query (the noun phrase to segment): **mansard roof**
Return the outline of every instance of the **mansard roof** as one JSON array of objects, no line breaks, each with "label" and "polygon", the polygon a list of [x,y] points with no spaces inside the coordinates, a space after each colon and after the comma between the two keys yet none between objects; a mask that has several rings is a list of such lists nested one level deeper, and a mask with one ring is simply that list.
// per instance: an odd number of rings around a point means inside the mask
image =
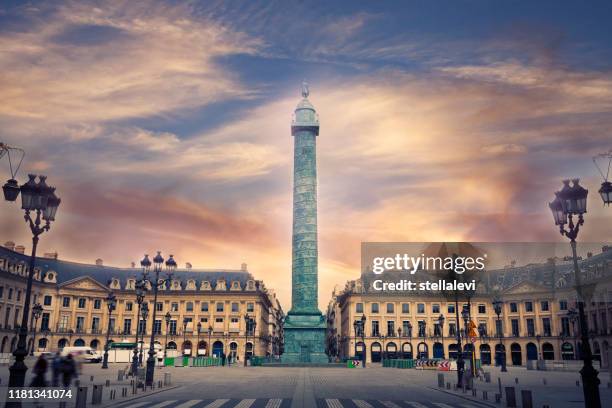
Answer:
[{"label": "mansard roof", "polygon": [[[87,276],[106,286],[114,279],[119,279],[122,290],[126,287],[128,279],[138,279],[141,275],[141,268],[123,268],[73,262],[51,258],[37,257],[35,268],[39,268],[44,274],[48,272],[55,272],[57,284],[62,284],[80,277]],[[197,269],[177,269],[172,278],[181,282],[181,289],[185,290],[188,280],[195,280],[198,290],[202,282],[207,281],[214,291],[218,280],[226,280],[226,290],[230,292],[232,283],[238,281],[243,290],[246,286],[248,281],[255,281],[252,275],[246,270],[239,269],[235,270],[225,269]],[[6,259],[11,263],[29,265],[30,256],[16,252],[4,247],[0,246],[0,259]],[[258,282],[256,282],[256,289],[264,289]]]}]

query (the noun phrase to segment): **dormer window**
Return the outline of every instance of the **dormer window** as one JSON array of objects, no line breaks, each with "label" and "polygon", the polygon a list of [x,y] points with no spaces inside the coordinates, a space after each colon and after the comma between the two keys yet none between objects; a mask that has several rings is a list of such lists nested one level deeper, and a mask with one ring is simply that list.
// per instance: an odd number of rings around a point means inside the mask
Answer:
[{"label": "dormer window", "polygon": [[195,280],[191,279],[190,278],[187,282],[186,290],[195,290],[196,288],[196,284]]},{"label": "dormer window", "polygon": [[255,282],[253,280],[249,280],[247,283],[247,290],[252,291],[256,290],[255,289]]},{"label": "dormer window", "polygon": [[200,290],[210,290],[211,288],[210,282],[208,281],[202,281],[200,286]]},{"label": "dormer window", "polygon": [[111,282],[111,288],[114,289],[120,289],[120,284],[119,279],[113,278]]},{"label": "dormer window", "polygon": [[220,290],[226,290],[226,281],[222,279],[220,279],[217,281],[216,290],[222,291]]},{"label": "dormer window", "polygon": [[181,288],[180,281],[176,280],[173,280],[172,283],[172,290],[180,290]]},{"label": "dormer window", "polygon": [[135,279],[128,279],[127,282],[125,289],[128,290],[134,290],[135,288]]},{"label": "dormer window", "polygon": [[238,290],[242,289],[240,287],[240,283],[237,281],[233,281],[232,284],[231,289],[234,290]]},{"label": "dormer window", "polygon": [[47,283],[56,283],[57,275],[54,271],[47,271],[43,278],[43,281]]}]

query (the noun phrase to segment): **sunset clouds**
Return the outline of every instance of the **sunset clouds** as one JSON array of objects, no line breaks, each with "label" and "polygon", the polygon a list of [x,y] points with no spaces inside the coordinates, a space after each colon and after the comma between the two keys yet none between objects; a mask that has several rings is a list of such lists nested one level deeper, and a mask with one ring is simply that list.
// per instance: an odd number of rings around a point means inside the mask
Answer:
[{"label": "sunset clouds", "polygon": [[[443,25],[405,30],[395,15],[417,20],[426,10],[339,9],[292,4],[236,6],[224,3],[114,2],[68,2],[56,7],[43,4],[3,9],[0,15],[0,64],[0,140],[26,148],[25,171],[43,171],[63,198],[55,226],[40,242],[44,250],[58,250],[61,258],[89,262],[99,257],[107,264],[125,265],[158,248],[198,267],[238,268],[241,262],[278,292],[284,305],[290,304],[292,138],[289,127],[303,77],[311,83],[311,100],[320,115],[321,133],[318,142],[319,195],[320,299],[325,304],[333,287],[358,276],[360,241],[429,241],[434,240],[547,241],[560,239],[546,205],[564,177],[582,177],[590,191],[589,212],[582,234],[586,241],[610,240],[611,212],[603,210],[596,192],[599,182],[589,157],[612,147],[612,69],[595,56],[598,42],[594,37],[590,51],[581,54],[587,34],[553,15],[542,30],[567,31],[561,42],[527,40],[508,29],[497,31],[476,24],[473,32],[446,37]],[[0,217],[3,238],[27,244],[28,236],[18,208],[5,202]],[[498,26],[513,26],[510,16]],[[461,29],[453,22],[448,31]]]}]

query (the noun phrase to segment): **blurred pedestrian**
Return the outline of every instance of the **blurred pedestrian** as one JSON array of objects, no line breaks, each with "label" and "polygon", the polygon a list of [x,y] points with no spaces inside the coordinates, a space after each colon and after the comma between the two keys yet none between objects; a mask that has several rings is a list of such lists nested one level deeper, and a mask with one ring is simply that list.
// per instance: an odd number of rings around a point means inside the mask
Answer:
[{"label": "blurred pedestrian", "polygon": [[48,364],[46,360],[43,355],[40,355],[37,360],[33,368],[34,377],[29,387],[47,387],[46,378],[46,373],[48,368]]},{"label": "blurred pedestrian", "polygon": [[56,352],[55,356],[53,358],[51,366],[52,366],[52,386],[54,387],[58,387],[59,385],[59,379],[61,372],[62,362],[62,358],[60,352]]},{"label": "blurred pedestrian", "polygon": [[75,361],[71,354],[68,354],[64,360],[62,361],[61,370],[63,378],[62,377],[63,382],[63,386],[67,388],[71,385],[72,378],[77,376],[77,370]]}]

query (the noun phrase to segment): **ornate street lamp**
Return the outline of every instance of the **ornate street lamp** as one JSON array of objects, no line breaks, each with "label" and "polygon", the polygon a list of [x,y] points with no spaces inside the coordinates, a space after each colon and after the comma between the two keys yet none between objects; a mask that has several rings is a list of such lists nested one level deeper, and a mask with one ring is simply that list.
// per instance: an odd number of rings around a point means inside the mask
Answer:
[{"label": "ornate street lamp", "polygon": [[[153,260],[155,277],[152,284],[154,292],[153,309],[153,314],[152,319],[155,323],[157,308],[157,300],[160,283],[163,285],[171,281],[173,274],[177,267],[177,265],[172,255],[169,255],[168,259],[165,263],[167,275],[163,282],[160,282],[159,277],[162,268],[163,258],[159,250]],[[146,368],[146,375],[145,384],[148,386],[153,386],[155,363],[155,351],[154,347],[155,339],[155,330],[152,330],[150,339],[150,343]]]},{"label": "ornate street lamp", "polygon": [[245,334],[244,363],[244,367],[247,367],[247,357],[248,337],[251,321],[251,319],[248,313],[244,315],[245,327]]},{"label": "ornate street lamp", "polygon": [[[580,227],[584,222],[583,214],[587,212],[586,208],[588,191],[579,185],[579,179],[573,179],[571,188],[569,180],[563,180],[563,187],[560,191],[555,193],[555,200],[549,204],[555,223],[559,228],[560,233],[570,239],[573,259],[575,286],[578,296],[578,314],[581,333],[582,351],[584,366],[580,371],[583,381],[583,391],[586,407],[601,408],[598,372],[592,365],[592,355],[589,343],[587,321],[584,309],[584,303],[588,295],[582,283],[576,247],[576,240]],[[577,216],[577,223],[573,221],[574,216]]]},{"label": "ornate street lamp", "polygon": [[[604,206],[609,206],[612,202],[612,182],[609,181],[610,170],[612,167],[612,149],[609,152],[597,155],[598,156],[593,157],[593,161],[597,169],[601,175],[603,179],[601,186],[598,192],[603,200]],[[607,159],[608,162],[607,167],[605,174],[602,168],[598,163],[598,159]]]},{"label": "ornate street lamp", "polygon": [[136,327],[136,341],[132,359],[131,372],[132,376],[137,375],[137,372],[139,360],[138,356],[140,336],[140,325],[141,309],[146,293],[146,281],[151,264],[147,254],[140,263],[143,269],[142,274],[142,278],[138,280],[135,284],[136,301],[138,306],[136,318],[137,322]]},{"label": "ornate street lamp", "polygon": [[189,322],[188,318],[186,316],[183,320],[183,344],[182,348],[183,356],[185,356],[186,346],[185,347],[186,341],[186,329]]},{"label": "ornate street lamp", "polygon": [[497,324],[499,329],[498,332],[499,343],[498,360],[501,367],[501,372],[507,372],[506,363],[506,353],[503,347],[502,338],[503,330],[501,322],[500,317],[502,310],[503,303],[501,299],[495,298],[493,301],[494,310],[497,316]]},{"label": "ornate street lamp", "polygon": [[33,306],[32,313],[34,320],[33,331],[32,346],[30,353],[31,356],[33,356],[35,345],[36,334],[37,328],[37,322],[41,315],[43,310],[42,306],[38,303],[37,303]]},{"label": "ornate street lamp", "polygon": [[[212,326],[209,325],[208,330],[208,341],[206,353],[207,356],[210,357],[211,353],[210,354],[211,346],[211,337],[213,330]],[[246,351],[246,347],[245,345],[245,349]]]},{"label": "ornate street lamp", "polygon": [[144,322],[143,326],[140,331],[141,333],[141,338],[139,342],[140,347],[139,356],[139,366],[142,367],[143,358],[144,342],[144,337],[146,333],[147,322],[149,314],[149,310],[148,303],[144,303],[142,306],[141,313],[142,322]]},{"label": "ornate street lamp", "polygon": [[[24,301],[24,306],[17,347],[13,354],[16,362],[9,368],[9,379],[8,386],[18,388],[24,386],[27,369],[24,360],[28,353],[27,346],[28,324],[29,319],[32,287],[35,270],[36,252],[39,236],[50,229],[51,222],[55,220],[55,215],[61,201],[55,194],[55,188],[46,185],[46,176],[38,176],[40,181],[36,182],[36,176],[31,174],[28,181],[20,189],[22,200],[22,208],[25,212],[24,219],[29,224],[32,234],[32,251],[29,266],[29,271]],[[20,407],[20,402],[7,402],[7,406]],[[36,212],[33,220],[31,212]],[[44,226],[40,226],[43,220],[45,222]]]},{"label": "ornate street lamp", "polygon": [[442,358],[444,358],[444,337],[443,330],[445,319],[444,315],[442,314],[440,314],[438,318],[438,325],[441,338],[442,350]]},{"label": "ornate street lamp", "polygon": [[[0,143],[0,159],[6,155],[8,159],[11,177],[3,186],[4,197],[6,201],[12,202],[16,200],[20,192],[20,188],[16,179],[16,175],[23,161],[25,154],[24,150],[20,148],[9,146],[1,142]],[[20,154],[19,160],[16,160],[16,165],[13,169],[13,160],[11,157],[11,152],[14,152]]]},{"label": "ornate street lamp", "polygon": [[106,337],[106,341],[104,349],[105,350],[103,360],[102,369],[108,369],[108,353],[110,345],[109,341],[110,337],[111,327],[111,319],[112,313],[116,307],[116,299],[115,295],[111,292],[109,292],[106,299],[109,314],[108,315],[107,330]]},{"label": "ornate street lamp", "polygon": [[361,328],[361,335],[363,346],[362,361],[362,365],[365,369],[366,365],[366,362],[367,358],[366,354],[365,333],[365,327],[367,319],[365,315],[366,314],[363,314],[360,320]]},{"label": "ornate street lamp", "polygon": [[199,355],[199,351],[200,335],[201,330],[202,326],[201,322],[198,322],[197,327],[197,340],[196,353],[196,357],[200,356]]},{"label": "ornate street lamp", "polygon": [[169,328],[169,324],[171,320],[171,315],[169,311],[164,315],[166,326],[165,340],[164,355],[164,360],[167,356],[167,350],[168,338]]}]

